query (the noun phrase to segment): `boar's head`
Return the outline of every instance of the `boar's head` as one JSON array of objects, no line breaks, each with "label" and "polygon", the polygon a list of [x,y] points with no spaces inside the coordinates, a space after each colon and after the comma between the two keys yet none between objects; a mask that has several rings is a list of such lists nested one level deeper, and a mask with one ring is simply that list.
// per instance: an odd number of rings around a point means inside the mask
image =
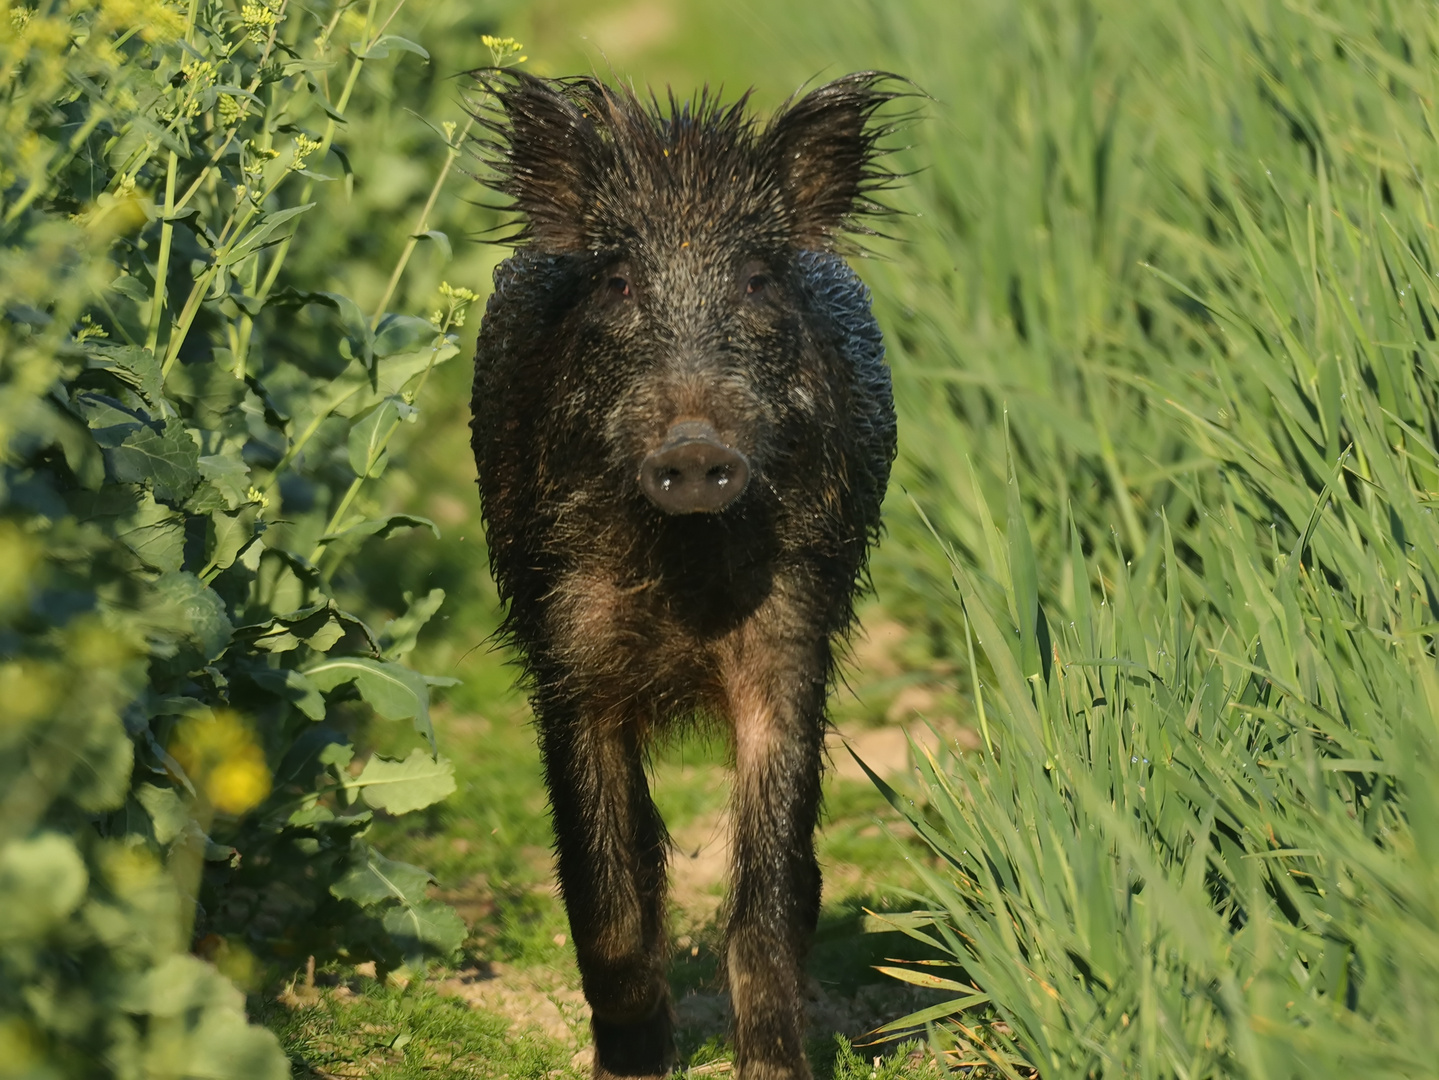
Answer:
[{"label": "boar's head", "polygon": [[[510,197],[519,217],[515,253],[498,271],[480,350],[509,351],[511,368],[476,383],[477,418],[487,406],[481,396],[506,397],[510,428],[524,427],[533,475],[509,486],[529,486],[531,502],[574,506],[603,500],[626,503],[636,515],[721,514],[756,500],[801,503],[858,486],[882,490],[893,448],[892,416],[867,416],[877,408],[856,385],[856,355],[878,370],[882,349],[864,289],[838,254],[847,234],[874,232],[868,221],[889,211],[874,198],[894,177],[876,163],[879,140],[892,130],[875,112],[902,93],[894,76],[869,71],[844,77],[790,101],[763,125],[746,115],[747,95],[727,105],[705,91],[690,101],[647,101],[591,78],[547,80],[510,70],[477,71],[480,148],[490,186]],[[888,450],[862,444],[875,426],[888,424]],[[483,477],[488,449],[476,441]],[[517,378],[534,383],[523,392],[510,385]]]}]

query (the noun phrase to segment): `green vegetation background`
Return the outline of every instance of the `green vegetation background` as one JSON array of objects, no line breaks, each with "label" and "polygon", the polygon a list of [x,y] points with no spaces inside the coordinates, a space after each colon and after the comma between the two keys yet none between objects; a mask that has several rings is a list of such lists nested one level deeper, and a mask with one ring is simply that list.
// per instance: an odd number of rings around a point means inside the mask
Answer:
[{"label": "green vegetation background", "polygon": [[[1439,706],[1434,637],[1439,621],[1439,418],[1433,192],[1439,16],[1421,2],[1124,3],[1107,0],[570,4],[410,3],[394,26],[430,54],[365,68],[343,142],[354,184],[301,226],[287,264],[297,280],[377,307],[448,152],[429,124],[463,123],[457,72],[488,60],[482,32],[517,37],[538,74],[593,72],[647,86],[750,88],[764,112],[804,84],[859,67],[897,70],[927,92],[892,161],[910,175],[890,198],[906,213],[860,265],[887,333],[901,414],[901,451],[867,624],[905,630],[874,670],[856,667],[836,708],[849,725],[878,724],[905,687],[924,687],[930,719],[959,718],[907,790],[835,784],[826,860],[861,870],[830,893],[815,972],[839,992],[853,992],[888,955],[942,962],[893,970],[940,993],[910,1020],[941,1060],[972,1075],[1227,1077],[1429,1076],[1439,1040],[1439,808],[1433,800]],[[423,513],[442,528],[366,542],[333,578],[343,604],[380,622],[438,586],[447,598],[411,658],[421,670],[459,678],[434,721],[459,785],[451,799],[370,833],[380,850],[431,868],[471,930],[461,962],[529,972],[562,1007],[574,982],[561,912],[545,882],[546,828],[536,758],[507,669],[485,640],[495,621],[466,443],[467,372],[462,361],[438,369],[424,391],[422,427],[401,431],[384,481],[360,495],[368,513]],[[568,1043],[434,989],[436,979],[358,979],[339,961],[263,1012],[298,1066],[343,1075],[526,1075],[579,1069]],[[470,241],[498,221],[478,186],[453,176],[425,224],[447,238],[421,241],[389,307],[425,312],[443,280],[483,293],[502,250]],[[723,803],[719,746],[671,748],[655,767],[660,798],[673,821],[701,820]],[[848,1076],[928,1070],[923,1054],[875,1065],[834,1044],[816,1046],[816,1068]],[[710,985],[712,925],[700,923],[674,971],[681,991]],[[406,733],[357,719],[360,751],[400,749]],[[696,1038],[685,1047],[690,1066],[722,1070],[723,1044]],[[904,815],[913,830],[897,845],[866,827]],[[477,310],[459,338],[468,353]]]}]

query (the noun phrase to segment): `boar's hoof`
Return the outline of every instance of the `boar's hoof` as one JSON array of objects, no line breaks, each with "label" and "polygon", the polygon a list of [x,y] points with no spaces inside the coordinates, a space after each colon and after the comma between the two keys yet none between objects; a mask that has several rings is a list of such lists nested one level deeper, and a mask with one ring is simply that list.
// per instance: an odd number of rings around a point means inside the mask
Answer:
[{"label": "boar's hoof", "polygon": [[659,1002],[649,1016],[637,1021],[613,1021],[592,1015],[592,1029],[594,1048],[593,1080],[661,1080],[671,1074],[679,1061],[674,1036],[674,1017],[666,989]]},{"label": "boar's hoof", "polygon": [[645,457],[641,465],[639,479],[643,492],[656,507],[668,514],[715,513],[724,509],[742,493],[749,479],[749,462],[741,452],[724,444],[710,424],[700,421],[684,421],[671,426],[664,445]]}]

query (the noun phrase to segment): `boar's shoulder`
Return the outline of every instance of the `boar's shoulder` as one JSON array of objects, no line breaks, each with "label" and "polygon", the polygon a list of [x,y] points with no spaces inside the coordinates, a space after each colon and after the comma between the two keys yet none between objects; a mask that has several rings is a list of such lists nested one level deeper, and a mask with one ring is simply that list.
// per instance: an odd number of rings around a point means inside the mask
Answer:
[{"label": "boar's shoulder", "polygon": [[880,328],[871,310],[869,290],[842,257],[832,253],[806,251],[799,255],[798,263],[814,316],[815,328],[829,340],[824,343],[836,352],[848,377],[849,420],[856,443],[851,469],[862,473],[854,478],[867,490],[861,493],[874,505],[863,508],[876,520],[897,448],[897,432],[890,373],[885,361],[885,348]]}]

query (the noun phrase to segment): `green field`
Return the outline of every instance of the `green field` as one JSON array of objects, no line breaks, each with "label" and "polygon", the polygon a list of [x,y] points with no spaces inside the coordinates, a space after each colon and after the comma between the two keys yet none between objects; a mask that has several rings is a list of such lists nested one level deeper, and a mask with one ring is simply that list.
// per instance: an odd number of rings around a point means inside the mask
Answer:
[{"label": "green field", "polygon": [[[861,625],[837,693],[821,857],[827,885],[811,968],[811,1062],[818,1077],[1290,1078],[1431,1076],[1439,1059],[1439,524],[1439,245],[1432,179],[1439,174],[1439,12],[1416,0],[1081,0],[606,2],[315,4],[77,0],[11,8],[0,68],[0,911],[0,1054],[0,1077],[555,1077],[588,1075],[586,1010],[550,868],[550,835],[529,713],[501,647],[467,440],[468,361],[498,247],[482,240],[505,217],[471,177],[459,72],[492,60],[481,34],[524,43],[495,57],[547,76],[584,72],[686,95],[705,83],[771,111],[798,88],[859,68],[894,70],[916,84],[891,141],[895,215],[855,260],[886,334],[900,420],[900,451]],[[653,787],[675,840],[672,974],[685,1068],[696,1077],[727,1073],[726,1005],[715,964],[724,888],[725,745],[695,732],[655,750]]]}]

